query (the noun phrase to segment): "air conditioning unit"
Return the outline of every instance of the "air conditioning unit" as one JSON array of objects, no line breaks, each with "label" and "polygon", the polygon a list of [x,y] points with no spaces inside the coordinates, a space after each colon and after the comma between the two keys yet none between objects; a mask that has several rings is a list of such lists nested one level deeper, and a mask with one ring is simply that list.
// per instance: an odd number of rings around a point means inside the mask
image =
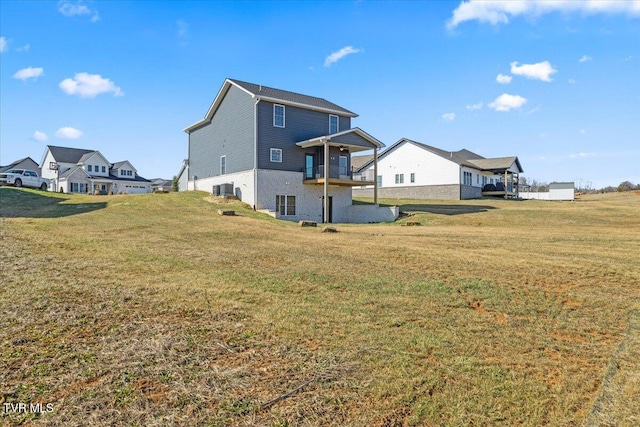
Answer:
[{"label": "air conditioning unit", "polygon": [[229,183],[225,183],[220,185],[220,195],[224,197],[225,196],[233,196],[234,194],[233,184]]},{"label": "air conditioning unit", "polygon": [[214,185],[212,189],[212,195],[215,196],[220,196],[221,190],[221,186],[219,185]]}]

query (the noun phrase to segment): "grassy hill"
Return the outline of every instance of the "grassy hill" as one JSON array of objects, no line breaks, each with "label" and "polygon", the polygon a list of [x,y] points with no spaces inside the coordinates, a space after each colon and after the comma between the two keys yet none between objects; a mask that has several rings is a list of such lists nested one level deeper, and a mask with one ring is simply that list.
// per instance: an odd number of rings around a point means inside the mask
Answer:
[{"label": "grassy hill", "polygon": [[[637,425],[640,404],[640,195],[635,193],[596,195],[569,202],[483,200],[459,202],[398,201],[409,215],[395,224],[337,225],[339,233],[324,233],[256,213],[237,202],[223,202],[202,192],[108,196],[66,195],[0,187],[0,403],[53,403],[53,412],[40,414],[2,413],[1,423],[33,422],[44,425],[264,425],[277,426],[528,425]],[[220,206],[237,210],[237,217],[217,216]],[[422,226],[401,226],[408,221],[420,222]]]}]

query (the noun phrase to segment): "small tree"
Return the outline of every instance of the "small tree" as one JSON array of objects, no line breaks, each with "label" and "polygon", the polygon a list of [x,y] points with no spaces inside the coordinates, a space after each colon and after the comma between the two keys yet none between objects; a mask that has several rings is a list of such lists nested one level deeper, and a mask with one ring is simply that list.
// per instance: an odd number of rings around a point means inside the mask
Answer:
[{"label": "small tree", "polygon": [[633,190],[636,187],[629,181],[625,181],[621,183],[620,183],[617,189],[618,192],[629,191]]},{"label": "small tree", "polygon": [[174,176],[172,179],[172,187],[173,191],[178,192],[179,190],[179,184],[177,176]]}]

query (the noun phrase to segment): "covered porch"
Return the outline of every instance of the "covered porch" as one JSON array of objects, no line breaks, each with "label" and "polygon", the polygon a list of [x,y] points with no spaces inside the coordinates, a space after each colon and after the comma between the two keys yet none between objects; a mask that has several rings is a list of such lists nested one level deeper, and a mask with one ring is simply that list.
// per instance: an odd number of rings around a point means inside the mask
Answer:
[{"label": "covered porch", "polygon": [[357,127],[346,131],[314,138],[299,142],[295,145],[303,149],[316,148],[315,152],[310,152],[305,155],[305,165],[303,169],[303,185],[323,185],[323,214],[324,222],[329,222],[329,203],[330,199],[329,186],[350,187],[368,185],[374,185],[374,203],[377,207],[377,181],[364,181],[360,179],[354,179],[353,168],[350,167],[350,155],[355,152],[374,150],[374,178],[377,173],[377,151],[385,145]]},{"label": "covered porch", "polygon": [[92,195],[103,195],[116,194],[117,190],[114,186],[114,182],[109,179],[93,178],[89,178],[89,193]]},{"label": "covered porch", "polygon": [[512,157],[485,159],[477,159],[472,161],[474,165],[481,167],[483,172],[489,172],[498,177],[499,181],[495,184],[490,184],[484,185],[481,194],[483,196],[511,198],[519,198],[518,190],[519,174],[524,172],[518,158]]}]

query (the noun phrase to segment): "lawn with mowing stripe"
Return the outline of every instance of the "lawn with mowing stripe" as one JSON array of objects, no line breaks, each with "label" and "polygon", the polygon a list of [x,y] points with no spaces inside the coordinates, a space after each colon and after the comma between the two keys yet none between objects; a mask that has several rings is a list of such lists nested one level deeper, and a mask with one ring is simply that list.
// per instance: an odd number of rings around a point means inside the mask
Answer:
[{"label": "lawn with mowing stripe", "polygon": [[[381,200],[399,206],[408,215],[393,224],[337,225],[339,233],[324,233],[257,213],[240,203],[211,197],[203,192],[136,195],[93,196],[47,193],[25,189],[0,188],[0,403],[53,403],[53,413],[2,413],[2,423],[34,422],[44,425],[259,425],[288,426],[489,425],[566,426],[601,420],[621,426],[637,425],[640,399],[637,314],[640,307],[640,196],[635,192],[585,196],[574,202],[486,200],[468,201]],[[220,209],[235,209],[237,216],[217,216]],[[422,226],[402,226],[409,220]]]}]

